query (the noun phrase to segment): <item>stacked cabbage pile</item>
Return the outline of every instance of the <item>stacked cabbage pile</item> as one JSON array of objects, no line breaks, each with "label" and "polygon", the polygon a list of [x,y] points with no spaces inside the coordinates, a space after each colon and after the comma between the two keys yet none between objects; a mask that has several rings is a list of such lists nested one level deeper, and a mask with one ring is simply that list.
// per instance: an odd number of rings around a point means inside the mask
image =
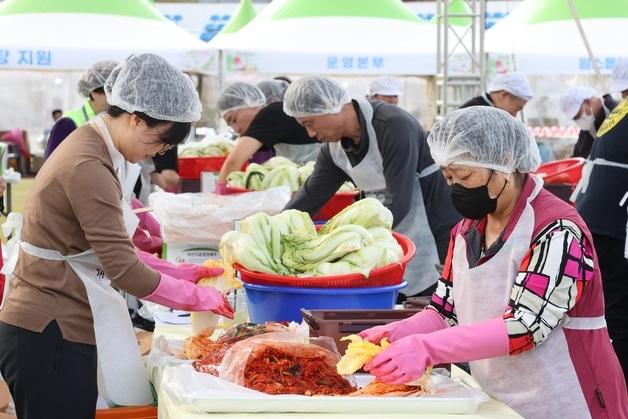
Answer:
[{"label": "stacked cabbage pile", "polygon": [[[274,187],[285,186],[289,187],[292,192],[296,192],[313,173],[315,164],[313,161],[300,166],[285,158],[277,156],[262,164],[253,163],[248,165],[246,171],[237,171],[233,172],[228,176],[227,185],[231,187],[252,190],[265,190]],[[351,183],[345,183],[338,191],[352,191],[354,188]]]},{"label": "stacked cabbage pile", "polygon": [[234,146],[232,141],[226,139],[221,137],[217,137],[208,141],[204,141],[197,144],[192,143],[192,144],[180,146],[178,153],[179,157],[220,157],[228,155],[232,151]]},{"label": "stacked cabbage pile", "polygon": [[391,212],[375,199],[369,198],[359,201],[348,207],[334,217],[317,232],[313,223],[308,214],[297,210],[288,210],[274,216],[259,213],[242,220],[239,232],[232,231],[225,234],[220,243],[220,252],[224,260],[230,264],[237,263],[253,271],[281,275],[314,276],[360,273],[367,278],[373,269],[400,261],[403,255],[403,251],[391,233],[393,217]]}]

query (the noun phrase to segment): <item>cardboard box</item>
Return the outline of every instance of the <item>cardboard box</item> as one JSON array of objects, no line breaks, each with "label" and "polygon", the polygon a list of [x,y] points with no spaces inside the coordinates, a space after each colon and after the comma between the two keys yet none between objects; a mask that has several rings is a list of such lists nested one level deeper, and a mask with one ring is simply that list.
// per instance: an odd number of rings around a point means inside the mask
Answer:
[{"label": "cardboard box", "polygon": [[191,263],[200,265],[208,259],[221,259],[218,249],[208,247],[207,245],[183,244],[168,244],[164,243],[162,253],[162,258],[169,261],[179,263]]}]

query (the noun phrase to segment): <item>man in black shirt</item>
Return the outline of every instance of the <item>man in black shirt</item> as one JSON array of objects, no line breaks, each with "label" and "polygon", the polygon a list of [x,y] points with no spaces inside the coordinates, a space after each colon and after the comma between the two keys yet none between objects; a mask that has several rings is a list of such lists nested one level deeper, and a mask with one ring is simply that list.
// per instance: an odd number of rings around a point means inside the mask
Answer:
[{"label": "man in black shirt", "polygon": [[533,95],[526,77],[522,73],[514,72],[497,75],[493,81],[489,86],[487,92],[470,100],[462,105],[460,108],[464,108],[472,106],[489,106],[496,107],[505,111],[516,117],[528,101],[532,99]]},{"label": "man in black shirt", "polygon": [[610,112],[616,107],[617,103],[611,96],[607,94],[601,99],[593,88],[579,86],[575,86],[567,89],[560,98],[560,105],[561,109],[566,116],[574,121],[580,129],[577,143],[575,145],[572,157],[581,157],[588,158],[595,139],[597,138],[597,131]]},{"label": "man in black shirt", "polygon": [[239,170],[244,163],[257,151],[264,146],[275,150],[276,154],[287,158],[297,163],[304,163],[316,158],[320,145],[316,139],[309,136],[306,131],[294,118],[290,117],[283,112],[283,102],[276,102],[266,106],[266,98],[258,87],[244,82],[236,82],[227,87],[221,94],[218,100],[218,108],[226,123],[240,136],[236,141],[234,149],[227,158],[220,171],[216,189],[217,194],[224,192],[228,176],[231,172]]},{"label": "man in black shirt", "polygon": [[295,118],[313,136],[324,143],[318,156],[314,172],[297,195],[286,207],[316,213],[345,181],[352,181],[365,195],[377,198],[393,213],[393,229],[408,236],[417,244],[417,255],[408,267],[406,275],[409,285],[403,292],[407,297],[423,292],[431,293],[430,287],[436,282],[438,275],[433,265],[445,258],[451,229],[460,219],[453,206],[445,179],[431,157],[423,129],[415,118],[400,108],[380,101],[371,102],[361,99],[351,100],[345,90],[333,80],[315,76],[299,79],[289,87],[284,100],[284,111]]}]

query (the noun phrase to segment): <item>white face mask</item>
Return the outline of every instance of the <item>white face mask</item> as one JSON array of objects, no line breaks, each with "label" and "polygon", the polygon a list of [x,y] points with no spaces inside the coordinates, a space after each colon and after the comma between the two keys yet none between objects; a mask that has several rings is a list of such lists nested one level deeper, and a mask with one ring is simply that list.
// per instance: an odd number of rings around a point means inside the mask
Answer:
[{"label": "white face mask", "polygon": [[588,114],[583,110],[582,114],[575,122],[580,129],[584,131],[594,131],[595,129],[595,116],[591,113],[592,114]]}]

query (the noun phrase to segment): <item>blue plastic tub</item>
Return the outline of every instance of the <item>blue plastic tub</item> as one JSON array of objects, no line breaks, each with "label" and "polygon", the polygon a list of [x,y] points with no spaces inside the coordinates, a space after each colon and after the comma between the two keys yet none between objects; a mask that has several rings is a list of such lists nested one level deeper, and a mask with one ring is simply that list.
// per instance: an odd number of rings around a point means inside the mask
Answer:
[{"label": "blue plastic tub", "polygon": [[391,286],[363,288],[304,288],[258,285],[244,283],[248,312],[251,322],[258,323],[269,321],[291,321],[302,322],[300,308],[313,309],[392,309],[395,305],[398,292],[407,285],[406,280],[399,284]]}]

